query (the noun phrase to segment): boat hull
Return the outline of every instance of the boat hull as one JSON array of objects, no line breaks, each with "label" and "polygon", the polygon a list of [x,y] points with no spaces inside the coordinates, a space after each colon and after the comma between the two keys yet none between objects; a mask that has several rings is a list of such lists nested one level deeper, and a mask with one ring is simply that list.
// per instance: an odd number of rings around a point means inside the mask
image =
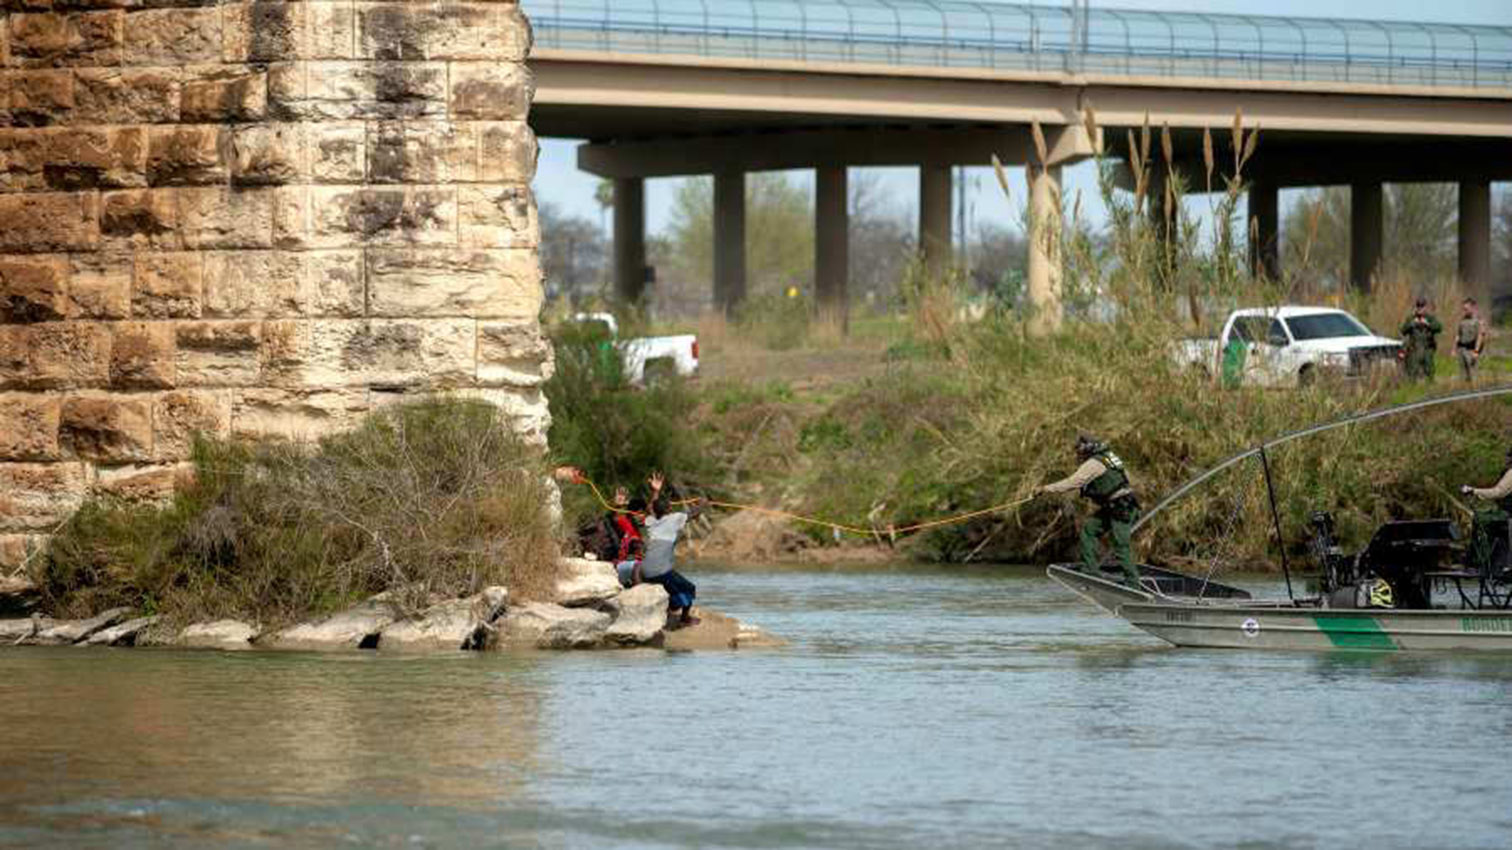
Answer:
[{"label": "boat hull", "polygon": [[1146,603],[1133,602],[1120,607],[1117,613],[1136,627],[1180,647],[1388,652],[1405,651],[1459,651],[1512,652],[1512,612],[1430,610],[1416,611],[1213,605],[1154,601]]},{"label": "boat hull", "polygon": [[1512,653],[1512,611],[1451,610],[1335,609],[1296,606],[1285,600],[1266,601],[1237,598],[1176,598],[1148,590],[1140,592],[1105,579],[1053,565],[1046,572],[1051,578],[1101,608],[1125,619],[1133,626],[1177,646],[1208,648],[1382,652],[1415,651],[1464,651]]}]

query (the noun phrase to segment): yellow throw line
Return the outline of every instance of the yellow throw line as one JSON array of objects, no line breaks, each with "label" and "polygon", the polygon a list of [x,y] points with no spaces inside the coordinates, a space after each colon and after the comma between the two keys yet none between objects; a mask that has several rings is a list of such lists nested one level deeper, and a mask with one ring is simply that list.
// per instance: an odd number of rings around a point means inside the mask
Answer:
[{"label": "yellow throw line", "polygon": [[[1034,497],[1030,496],[988,508],[902,527],[869,528],[847,525],[776,509],[746,504],[704,499],[686,499],[674,501],[673,505],[684,505],[702,501],[711,506],[735,510],[751,511],[851,533],[868,536],[883,533],[895,534],[906,533],[963,522],[967,520],[1012,508],[1032,501]],[[631,511],[617,507],[608,502],[594,482],[584,479],[601,505],[611,512],[622,513],[631,513]]]}]

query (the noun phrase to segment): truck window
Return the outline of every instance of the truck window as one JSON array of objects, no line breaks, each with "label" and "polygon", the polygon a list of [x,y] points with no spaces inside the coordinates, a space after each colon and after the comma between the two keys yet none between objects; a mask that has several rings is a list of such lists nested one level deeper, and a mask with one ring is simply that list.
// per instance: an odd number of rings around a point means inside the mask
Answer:
[{"label": "truck window", "polygon": [[1320,313],[1316,314],[1292,316],[1286,321],[1297,341],[1372,335],[1369,330],[1351,316],[1343,313]]},{"label": "truck window", "polygon": [[1232,328],[1232,334],[1247,343],[1265,341],[1271,320],[1264,316],[1242,316],[1235,318]]},{"label": "truck window", "polygon": [[1290,344],[1290,340],[1285,327],[1281,320],[1277,318],[1270,321],[1267,331],[1267,342],[1272,345],[1279,346],[1285,346]]}]

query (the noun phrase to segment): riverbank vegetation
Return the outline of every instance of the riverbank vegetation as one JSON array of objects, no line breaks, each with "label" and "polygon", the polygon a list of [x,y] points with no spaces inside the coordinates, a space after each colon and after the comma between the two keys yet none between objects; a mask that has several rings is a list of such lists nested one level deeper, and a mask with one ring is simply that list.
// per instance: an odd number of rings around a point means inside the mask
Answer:
[{"label": "riverbank vegetation", "polygon": [[[1084,430],[1107,440],[1128,462],[1145,507],[1211,465],[1289,430],[1462,387],[1448,334],[1441,338],[1437,385],[1406,384],[1393,367],[1373,377],[1279,389],[1221,388],[1171,355],[1174,340],[1213,333],[1232,307],[1327,302],[1350,309],[1383,335],[1394,336],[1418,294],[1431,298],[1452,331],[1461,292],[1452,280],[1383,276],[1369,294],[1349,292],[1302,270],[1280,281],[1256,277],[1245,254],[1244,167],[1256,137],[1237,123],[1231,135],[1205,144],[1211,203],[1206,230],[1189,214],[1158,128],[1131,135],[1126,141],[1136,176],[1134,193],[1115,192],[1113,166],[1104,164],[1102,191],[1109,222],[1094,232],[1069,198],[1061,231],[1036,234],[1067,259],[1063,287],[1067,319],[1055,334],[1035,336],[1033,307],[1010,285],[984,290],[963,273],[936,279],[909,273],[891,311],[853,321],[847,337],[815,320],[799,340],[775,344],[746,316],[700,323],[705,376],[695,383],[642,390],[603,382],[593,404],[578,410],[560,379],[552,388],[554,449],[560,460],[586,464],[599,482],[634,483],[652,466],[672,470],[686,489],[877,530],[864,544],[899,545],[909,555],[931,559],[1041,561],[1071,555],[1079,506],[1069,499],[1042,498],[1010,510],[895,541],[888,528],[1015,501],[1075,467],[1071,443]],[[1287,547],[1300,547],[1309,513],[1332,510],[1345,540],[1358,544],[1386,518],[1455,515],[1460,509],[1451,493],[1462,482],[1490,480],[1501,468],[1512,407],[1499,400],[1443,407],[1382,422],[1346,427],[1278,448],[1270,457]],[[1169,563],[1216,563],[1221,567],[1274,565],[1277,553],[1258,461],[1246,461],[1155,518],[1138,540],[1145,556]],[[656,431],[659,449],[622,452],[610,431]],[[1488,359],[1484,383],[1503,381],[1508,372],[1495,357]],[[808,527],[814,545],[835,545],[830,529]],[[571,493],[568,510],[593,511],[588,494]],[[559,442],[558,433],[596,433],[600,439]],[[1163,169],[1172,194],[1164,198],[1151,177]],[[587,441],[600,451],[591,460],[572,451]]]},{"label": "riverbank vegetation", "polygon": [[85,616],[120,604],[182,622],[234,618],[267,626],[295,622],[385,591],[403,609],[419,609],[433,596],[462,597],[491,585],[506,585],[517,599],[543,593],[554,571],[558,547],[542,456],[516,436],[494,406],[479,402],[436,400],[397,405],[372,414],[357,429],[313,442],[199,439],[195,446],[191,474],[166,505],[96,498],[89,501],[56,533],[38,571],[49,611],[58,616]]}]

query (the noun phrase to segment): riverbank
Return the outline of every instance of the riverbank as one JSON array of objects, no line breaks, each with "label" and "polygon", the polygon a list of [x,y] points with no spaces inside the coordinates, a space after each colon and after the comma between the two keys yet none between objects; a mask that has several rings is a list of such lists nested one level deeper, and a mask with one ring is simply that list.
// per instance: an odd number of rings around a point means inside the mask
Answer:
[{"label": "riverbank", "polygon": [[[1013,510],[914,535],[894,536],[887,530],[1020,499],[1076,466],[1070,443],[1082,430],[1103,437],[1127,461],[1145,506],[1222,459],[1289,430],[1464,388],[1451,359],[1441,356],[1436,384],[1409,384],[1392,374],[1372,381],[1320,381],[1308,387],[1223,389],[1177,366],[1169,356],[1169,341],[1192,330],[1173,320],[1070,326],[1055,338],[1033,339],[1011,315],[947,322],[930,335],[907,314],[856,321],[848,338],[820,332],[793,348],[770,351],[715,321],[697,327],[705,349],[703,375],[693,383],[625,391],[637,404],[617,409],[606,390],[592,391],[593,407],[631,433],[639,422],[661,437],[630,452],[601,459],[563,454],[560,459],[589,466],[603,486],[636,480],[637,465],[667,467],[685,491],[875,530],[864,536],[748,512],[717,511],[692,533],[688,550],[700,556],[755,563],[798,560],[1048,561],[1072,556],[1081,508],[1073,499],[1041,498]],[[1457,486],[1494,480],[1502,468],[1512,406],[1500,400],[1461,404],[1338,431],[1290,445],[1270,456],[1288,546],[1300,555],[1306,519],[1315,509],[1334,512],[1346,542],[1359,544],[1383,521],[1401,517],[1458,515]],[[1275,569],[1278,563],[1258,462],[1245,462],[1160,516],[1141,537],[1142,557],[1176,566],[1220,562],[1220,569]],[[1483,386],[1512,378],[1498,332],[1481,376]],[[588,493],[564,492],[569,513],[584,517],[599,509]],[[565,428],[579,427],[570,412],[559,418]]]},{"label": "riverbank", "polygon": [[762,648],[780,646],[784,642],[761,629],[709,609],[693,609],[698,621],[685,627],[668,619],[666,590],[649,583],[624,590],[612,565],[583,559],[561,559],[548,601],[511,601],[509,589],[495,585],[469,597],[453,599],[432,595],[422,608],[409,613],[401,602],[405,595],[391,590],[328,615],[290,625],[267,626],[228,618],[186,624],[121,605],[80,619],[49,617],[41,588],[24,578],[10,578],[0,585],[0,645],[135,647],[248,651],[348,652],[366,650],[405,654],[530,649],[547,650],[652,647],[676,650]]}]

